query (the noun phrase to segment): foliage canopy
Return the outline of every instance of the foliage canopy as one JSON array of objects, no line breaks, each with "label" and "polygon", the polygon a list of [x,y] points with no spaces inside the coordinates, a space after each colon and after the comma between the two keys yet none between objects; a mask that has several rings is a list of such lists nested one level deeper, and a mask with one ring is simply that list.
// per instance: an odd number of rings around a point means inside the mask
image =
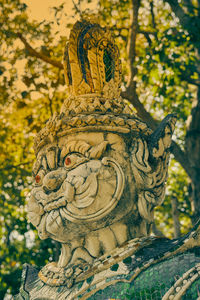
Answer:
[{"label": "foliage canopy", "polygon": [[[178,121],[175,139],[172,149],[173,157],[170,170],[166,200],[163,208],[158,208],[155,214],[157,227],[168,237],[174,237],[173,221],[176,216],[171,207],[171,200],[174,196],[178,201],[177,208],[182,234],[188,231],[194,221],[198,216],[200,208],[200,191],[198,187],[200,176],[200,148],[198,140],[200,124],[200,82],[199,78],[200,68],[199,62],[200,46],[200,2],[192,0],[177,1],[173,0],[139,0],[119,1],[97,0],[97,7],[100,23],[104,26],[110,26],[119,47],[121,55],[123,73],[122,94],[135,108],[139,116],[153,128],[169,113],[173,112],[178,115]],[[5,295],[14,294],[18,292],[22,264],[26,262],[40,266],[44,264],[46,259],[57,259],[59,252],[58,245],[50,241],[40,241],[33,227],[26,222],[25,198],[29,190],[31,182],[31,168],[34,158],[34,154],[32,149],[33,137],[54,112],[58,111],[66,95],[66,90],[62,65],[62,58],[64,46],[67,40],[67,34],[63,37],[59,32],[60,20],[64,19],[66,31],[71,27],[72,18],[79,18],[86,14],[93,13],[86,9],[82,9],[92,0],[76,1],[73,11],[67,12],[67,0],[57,7],[53,8],[52,20],[39,22],[30,20],[27,12],[28,6],[20,0],[0,0],[1,19],[0,24],[0,36],[2,43],[0,54],[0,188],[1,195],[0,202],[0,257],[1,263],[0,286],[0,298],[3,299]]]}]

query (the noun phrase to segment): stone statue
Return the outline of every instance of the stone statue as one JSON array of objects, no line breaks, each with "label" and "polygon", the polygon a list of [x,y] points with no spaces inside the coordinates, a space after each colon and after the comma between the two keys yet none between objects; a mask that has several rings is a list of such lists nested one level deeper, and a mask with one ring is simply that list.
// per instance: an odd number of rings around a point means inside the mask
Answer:
[{"label": "stone statue", "polygon": [[[175,115],[168,115],[154,132],[141,120],[136,116],[129,105],[120,96],[120,68],[119,51],[109,30],[89,21],[85,20],[76,23],[71,31],[70,38],[65,50],[63,64],[69,96],[64,102],[60,114],[54,116],[38,134],[35,140],[36,161],[33,167],[34,185],[28,200],[28,219],[37,228],[40,239],[50,238],[61,243],[61,252],[58,262],[50,262],[39,271],[31,266],[25,266],[24,279],[18,299],[108,299],[115,290],[117,299],[162,299],[181,299],[168,297],[174,294],[174,289],[170,293],[170,283],[165,292],[160,293],[160,298],[144,298],[137,296],[138,290],[130,292],[130,298],[119,294],[124,288],[124,284],[136,283],[142,271],[148,270],[158,262],[167,260],[173,259],[185,251],[199,246],[198,229],[180,241],[171,241],[161,238],[149,237],[153,218],[154,207],[161,204],[164,199],[171,139],[176,120]],[[200,258],[196,255],[194,265],[188,265],[196,269],[198,274]],[[132,289],[128,287],[128,293]],[[163,289],[157,288],[159,292]]]}]

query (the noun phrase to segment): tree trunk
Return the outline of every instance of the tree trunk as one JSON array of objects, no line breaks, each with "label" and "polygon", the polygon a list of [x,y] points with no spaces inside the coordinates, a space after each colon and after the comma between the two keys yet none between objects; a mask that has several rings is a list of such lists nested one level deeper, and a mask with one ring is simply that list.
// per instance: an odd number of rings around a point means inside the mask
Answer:
[{"label": "tree trunk", "polygon": [[172,215],[174,226],[174,238],[179,238],[181,236],[180,225],[179,218],[178,201],[176,197],[172,197],[171,199],[172,211]]},{"label": "tree trunk", "polygon": [[[187,130],[185,142],[185,153],[190,166],[188,174],[191,180],[192,193],[191,194],[191,204],[193,210],[192,223],[196,223],[200,216],[200,83],[199,85],[200,79],[200,46],[200,37],[199,33],[200,25],[200,10],[197,14],[196,8],[192,2],[188,0],[183,2],[185,6],[184,8],[179,0],[165,0],[170,6],[172,10],[176,16],[179,20],[181,25],[189,34],[191,39],[191,43],[196,51],[197,55],[196,70],[196,74],[198,74],[198,79],[192,82],[188,81],[189,82],[197,86],[197,99],[193,105]],[[200,8],[200,1],[197,1],[198,9]],[[185,78],[186,81],[188,80]]]},{"label": "tree trunk", "polygon": [[160,231],[157,227],[155,223],[155,220],[152,225],[152,231],[155,236],[160,237],[165,237],[165,235],[161,232],[163,231]]},{"label": "tree trunk", "polygon": [[197,100],[192,109],[191,116],[191,120],[189,124],[186,136],[185,150],[192,169],[191,180],[192,193],[191,194],[192,208],[193,212],[192,223],[195,224],[199,218],[200,216],[200,88],[199,86],[197,93]]}]

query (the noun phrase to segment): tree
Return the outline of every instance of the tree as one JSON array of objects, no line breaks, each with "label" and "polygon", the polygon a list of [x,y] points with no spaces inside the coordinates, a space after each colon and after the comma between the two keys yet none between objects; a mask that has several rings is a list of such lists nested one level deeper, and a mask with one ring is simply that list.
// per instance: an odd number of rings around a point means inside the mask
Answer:
[{"label": "tree", "polygon": [[[181,233],[186,232],[190,226],[190,217],[194,224],[200,213],[200,141],[198,137],[200,133],[200,81],[199,77],[200,69],[199,61],[200,51],[200,2],[189,0],[178,1],[174,0],[139,0],[119,1],[97,0],[101,25],[110,25],[120,49],[123,71],[122,96],[132,104],[141,119],[147,122],[150,127],[154,129],[164,116],[174,111],[178,115],[177,132],[171,150],[173,155],[165,204],[156,211],[157,227],[173,237],[173,218],[177,213],[177,206],[180,213],[179,218],[182,222]],[[43,125],[54,112],[59,110],[63,100],[66,97],[62,63],[62,54],[67,38],[54,29],[62,17],[65,17],[66,29],[71,26],[70,13],[66,14],[67,8],[66,3],[52,9],[53,13],[52,21],[30,21],[27,14],[27,6],[21,0],[0,0],[1,20],[0,34],[3,45],[0,50],[1,61],[0,66],[0,101],[1,115],[0,120],[1,142],[0,146],[1,154],[0,178],[1,202],[1,261],[0,294],[2,299],[6,293],[16,294],[19,284],[16,280],[24,262],[34,263],[39,266],[44,264],[44,259],[58,255],[58,246],[49,241],[39,241],[32,226],[26,223],[24,207],[25,201],[31,182],[31,168],[34,158],[32,148],[33,136]],[[88,9],[84,10],[82,4],[91,1],[87,0],[74,2],[73,16],[80,17],[89,13]],[[175,208],[171,209],[171,200],[175,197]],[[19,66],[23,66],[21,71]]]},{"label": "tree", "polygon": [[[200,211],[199,203],[200,199],[199,191],[200,157],[199,139],[198,139],[200,124],[199,90],[200,86],[199,75],[199,59],[200,39],[199,35],[200,23],[199,14],[200,12],[198,4],[192,1],[152,1],[147,2],[138,0],[133,0],[128,3],[129,6],[125,8],[127,4],[118,3],[114,0],[115,5],[109,6],[107,1],[101,1],[101,7],[107,21],[114,11],[120,11],[114,25],[120,34],[120,37],[124,39],[129,48],[127,60],[129,61],[130,76],[128,84],[122,95],[132,103],[140,117],[148,123],[150,127],[155,128],[158,122],[158,115],[154,119],[152,115],[156,110],[165,114],[171,111],[177,112],[179,121],[178,126],[180,130],[176,139],[176,143],[173,143],[171,151],[175,159],[183,168],[187,174],[190,180],[191,188],[190,196],[193,213],[192,219],[194,224],[197,219]],[[127,9],[129,9],[131,16],[130,20],[126,16]],[[151,109],[148,109],[150,103]],[[124,28],[123,24],[127,24]],[[155,100],[152,101],[153,96]]]}]

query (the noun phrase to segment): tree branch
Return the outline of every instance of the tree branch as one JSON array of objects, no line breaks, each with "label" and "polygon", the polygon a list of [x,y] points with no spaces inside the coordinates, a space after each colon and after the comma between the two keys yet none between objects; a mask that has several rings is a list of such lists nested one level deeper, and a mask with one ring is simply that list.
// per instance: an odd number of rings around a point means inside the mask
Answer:
[{"label": "tree branch", "polygon": [[153,35],[154,36],[156,40],[158,40],[157,37],[157,33],[156,31],[152,31],[140,30],[139,28],[138,33],[139,34],[143,34],[147,41],[150,47],[151,47],[152,43],[152,41],[150,35]]},{"label": "tree branch", "polygon": [[152,35],[156,36],[157,34],[157,32],[155,31],[148,31],[140,29],[139,28],[138,33],[146,35],[146,34],[151,35]]},{"label": "tree branch", "polygon": [[[140,101],[136,93],[134,93],[134,89],[131,91],[129,87],[126,91],[121,93],[121,96],[126,99],[130,101],[130,103],[132,103],[135,108],[137,112],[137,114],[142,120],[146,122],[149,127],[153,130],[158,127],[159,121],[154,119],[150,114],[150,113],[146,111],[145,107],[143,105]],[[192,178],[193,174],[193,172],[186,154],[180,147],[176,142],[172,141],[171,148],[171,152],[174,156],[175,158],[185,170],[189,177]]]},{"label": "tree branch", "polygon": [[[129,83],[126,91],[121,93],[121,96],[131,102],[135,108],[139,117],[147,123],[150,128],[154,129],[158,126],[159,122],[152,117],[150,113],[146,111],[145,107],[143,105],[140,101],[137,94],[136,87],[136,82],[134,78],[137,72],[137,68],[135,67],[136,47],[136,39],[138,31],[139,26],[138,25],[138,13],[140,5],[140,0],[132,0],[132,20],[130,33],[129,38],[129,50],[128,55],[129,57],[130,75]],[[179,145],[174,142],[172,142],[171,152],[173,153],[175,158],[182,166],[185,170],[190,177],[193,170],[191,170],[187,156],[181,149]],[[154,22],[155,26],[155,20],[151,20]],[[177,1],[175,0],[168,0],[171,1]]]},{"label": "tree branch", "polygon": [[178,0],[165,0],[165,2],[167,2],[170,6],[172,10],[178,18],[180,22],[180,23],[184,28],[187,27],[190,22],[191,21],[189,16],[184,12],[183,8],[179,5]]},{"label": "tree branch", "polygon": [[46,62],[60,69],[63,69],[63,66],[61,62],[54,60],[40,52],[38,52],[34,49],[32,47],[22,35],[23,34],[18,33],[17,35],[19,38],[23,43],[30,56],[38,58],[45,62]]},{"label": "tree branch", "polygon": [[[109,29],[112,31],[116,30],[120,32],[123,30],[131,30],[132,27],[131,26],[127,26],[123,27],[124,26],[116,27],[118,26],[113,26]],[[137,33],[140,33],[146,35],[144,34],[153,35],[155,36],[157,34],[156,31],[149,31],[148,29],[148,31],[144,29],[140,28],[139,27]]]},{"label": "tree branch", "polygon": [[80,9],[76,4],[74,0],[72,0],[72,2],[74,6],[74,8],[77,14],[78,13],[81,17],[82,15],[82,13]]},{"label": "tree branch", "polygon": [[190,14],[193,14],[194,12],[194,6],[192,5],[192,1],[190,0],[183,0],[184,5],[187,9]]},{"label": "tree branch", "polygon": [[200,0],[197,1],[198,9],[197,7],[198,11],[198,17],[200,17]]},{"label": "tree branch", "polygon": [[151,14],[152,24],[153,28],[156,29],[156,25],[154,11],[154,5],[153,0],[150,0],[149,5],[150,3],[150,10]]},{"label": "tree branch", "polygon": [[153,119],[150,113],[146,111],[146,110],[143,105],[140,101],[138,97],[137,93],[135,93],[135,89],[126,88],[128,89],[126,91],[121,93],[121,96],[126,99],[129,100],[132,105],[133,105],[137,112],[137,115],[148,124],[150,128],[154,129],[158,126],[159,122]]},{"label": "tree branch", "polygon": [[180,223],[179,218],[178,201],[178,199],[174,196],[172,196],[171,199],[172,215],[174,227],[174,238],[179,238],[181,235]]},{"label": "tree branch", "polygon": [[155,219],[152,225],[152,232],[153,232],[155,236],[160,237],[165,237],[165,235],[161,232],[163,231],[159,230],[155,223]]},{"label": "tree branch", "polygon": [[186,76],[183,72],[182,80],[183,80],[189,83],[190,84],[198,86],[200,86],[200,80],[198,79],[194,79],[188,76]]},{"label": "tree branch", "polygon": [[150,48],[152,45],[152,41],[150,37],[150,34],[148,32],[142,31],[138,31],[138,33],[143,34],[147,41],[149,45]]},{"label": "tree branch", "polygon": [[19,167],[31,164],[33,162],[29,161],[31,162],[22,163],[17,165],[8,165],[5,167],[0,168],[0,171],[4,170],[15,169],[19,168]]},{"label": "tree branch", "polygon": [[[154,10],[154,5],[153,0],[150,0],[150,9],[152,22],[152,26],[154,29],[155,31],[156,29],[156,24]],[[156,32],[155,37],[158,43],[158,39],[157,34]]]},{"label": "tree branch", "polygon": [[[196,36],[197,30],[196,26],[192,26],[194,23],[198,23],[198,21],[197,17],[190,17],[184,10],[180,5],[178,1],[179,0],[165,0],[170,6],[175,15],[177,16],[182,27],[187,30],[190,35],[195,36]],[[196,22],[195,21],[196,19]]]},{"label": "tree branch", "polygon": [[188,159],[186,154],[175,141],[172,140],[171,148],[171,152],[174,156],[175,158],[180,164],[186,172],[191,179],[193,178],[193,170]]},{"label": "tree branch", "polygon": [[136,89],[136,85],[134,83],[134,78],[137,73],[137,68],[135,67],[136,49],[136,38],[138,31],[138,13],[140,5],[140,0],[132,0],[132,15],[131,26],[128,44],[128,56],[130,71],[130,75],[128,87],[134,87],[132,88]]}]

